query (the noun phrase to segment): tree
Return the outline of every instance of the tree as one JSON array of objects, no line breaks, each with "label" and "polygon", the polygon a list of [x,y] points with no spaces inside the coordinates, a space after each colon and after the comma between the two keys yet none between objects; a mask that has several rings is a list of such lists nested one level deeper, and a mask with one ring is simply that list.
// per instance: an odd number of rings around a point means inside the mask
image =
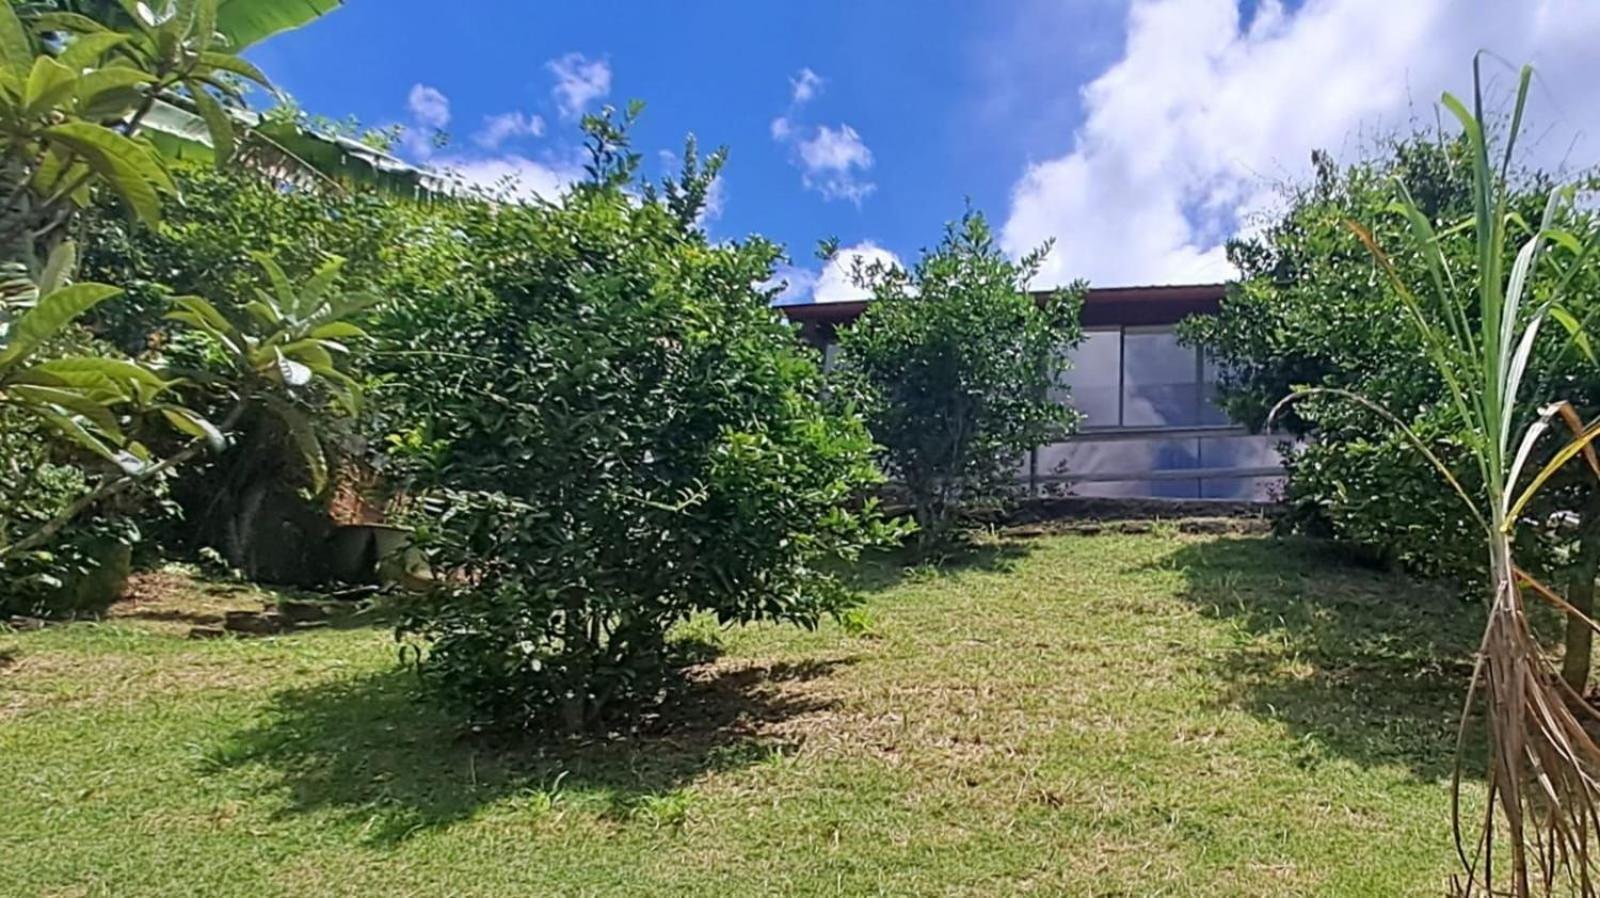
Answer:
[{"label": "tree", "polygon": [[1078,317],[1084,290],[1082,284],[1035,298],[1027,289],[1049,247],[1043,247],[1014,262],[999,249],[982,214],[968,211],[959,222],[949,224],[939,245],[924,253],[911,270],[878,262],[855,270],[855,277],[873,295],[863,315],[840,336],[842,384],[863,402],[870,431],[881,446],[884,467],[908,494],[924,550],[948,537],[960,511],[1001,500],[1013,491],[1021,458],[1029,450],[1057,438],[1074,426],[1077,416],[1059,397],[1066,353],[1081,339]]},{"label": "tree", "polygon": [[[1482,488],[1461,421],[1451,406],[1439,401],[1447,386],[1437,370],[1416,361],[1428,351],[1397,289],[1374,271],[1370,254],[1345,222],[1369,223],[1376,243],[1404,248],[1408,224],[1389,212],[1396,182],[1403,182],[1429,221],[1455,222],[1471,216],[1474,191],[1470,141],[1418,133],[1388,140],[1366,159],[1342,171],[1319,152],[1314,182],[1287,195],[1284,213],[1256,237],[1231,243],[1228,256],[1241,273],[1216,316],[1197,316],[1182,325],[1185,338],[1204,347],[1220,363],[1219,397],[1234,420],[1259,429],[1275,401],[1300,387],[1327,387],[1357,391],[1403,419],[1469,490]],[[1308,440],[1286,453],[1288,522],[1302,530],[1339,539],[1421,576],[1442,577],[1476,588],[1490,573],[1480,541],[1457,497],[1437,491],[1430,465],[1406,437],[1365,406],[1314,396],[1283,414],[1279,424]],[[1517,529],[1519,564],[1532,571],[1562,575],[1578,615],[1569,615],[1563,670],[1568,683],[1581,692],[1590,676],[1592,631],[1582,616],[1591,616],[1600,554],[1600,493],[1592,474],[1565,469],[1539,495],[1528,525]],[[1556,389],[1584,418],[1600,413],[1600,369],[1574,363],[1580,355],[1573,345],[1543,340],[1532,348],[1527,377],[1537,391]],[[1538,171],[1509,171],[1507,204],[1522,221],[1538,221],[1553,189],[1551,179]],[[1583,320],[1599,312],[1600,267],[1590,258],[1571,272],[1564,308]],[[1477,248],[1471,230],[1443,232],[1438,249],[1457,269],[1470,269]],[[1397,250],[1389,258],[1407,284],[1429,278],[1425,256]],[[1535,270],[1531,288],[1542,293],[1554,285],[1552,271]],[[1418,297],[1432,315],[1445,313],[1434,296]],[[1587,215],[1573,213],[1575,228],[1589,227]],[[1503,264],[1510,268],[1517,248],[1512,245]],[[1565,519],[1574,520],[1572,527],[1547,525]],[[1540,446],[1540,460],[1554,450]]]},{"label": "tree", "polygon": [[[1596,894],[1589,853],[1600,790],[1591,775],[1600,765],[1600,750],[1576,714],[1594,712],[1547,664],[1531,631],[1523,591],[1525,587],[1560,606],[1567,604],[1519,564],[1514,534],[1526,528],[1543,487],[1581,455],[1587,455],[1592,476],[1600,477],[1600,463],[1589,449],[1600,422],[1583,427],[1568,403],[1554,402],[1565,385],[1560,379],[1541,384],[1530,363],[1547,320],[1566,325],[1571,338],[1555,342],[1558,350],[1573,346],[1595,363],[1580,321],[1564,303],[1596,244],[1591,222],[1574,213],[1572,188],[1550,189],[1541,215],[1525,218],[1516,208],[1508,178],[1532,72],[1524,68],[1502,155],[1492,159],[1476,63],[1474,109],[1445,93],[1441,104],[1461,123],[1465,161],[1470,166],[1469,215],[1461,221],[1433,218],[1406,183],[1400,180],[1384,217],[1399,223],[1399,239],[1387,244],[1359,220],[1344,223],[1373,259],[1373,275],[1391,288],[1439,390],[1433,402],[1442,407],[1455,458],[1445,458],[1401,416],[1364,393],[1338,386],[1307,387],[1283,402],[1316,396],[1365,408],[1406,441],[1443,479],[1439,492],[1456,497],[1487,555],[1488,613],[1464,714],[1481,693],[1486,705],[1490,752],[1489,809],[1469,854],[1457,803],[1453,822],[1466,877],[1458,893],[1530,895],[1536,886],[1548,894],[1561,882],[1583,896]],[[1576,434],[1542,459],[1535,454],[1565,416]],[[1442,239],[1460,232],[1471,238],[1465,260],[1447,255]],[[1495,865],[1491,859],[1502,839],[1511,852],[1510,864]],[[1476,475],[1467,482],[1455,475],[1462,467]]]},{"label": "tree", "polygon": [[[86,321],[100,337],[132,355],[146,355],[156,346],[167,367],[192,374],[184,393],[189,404],[218,422],[244,401],[226,449],[196,459],[172,485],[171,497],[183,512],[147,529],[183,548],[209,547],[219,551],[231,566],[251,576],[312,583],[322,572],[300,560],[294,542],[319,540],[327,526],[325,476],[365,445],[363,425],[371,422],[381,438],[383,403],[357,402],[376,343],[361,336],[375,316],[370,297],[435,292],[457,282],[457,260],[441,258],[432,248],[446,243],[457,204],[403,202],[370,187],[336,190],[302,186],[288,188],[237,166],[223,172],[189,164],[174,166],[174,178],[187,202],[170,210],[158,228],[132,227],[123,217],[97,208],[86,218],[83,272],[100,280],[128,285],[124,298],[91,311]],[[272,365],[248,364],[192,321],[173,321],[166,310],[201,296],[222,320],[258,353],[269,350],[276,325],[261,317],[268,302],[283,302],[275,283],[316,284],[324,300],[343,292],[367,293],[367,302],[340,303],[335,330],[346,334],[323,347],[336,365],[299,386],[262,378],[273,373]],[[301,364],[321,363],[324,356],[301,344]]]},{"label": "tree", "polygon": [[877,482],[868,434],[858,418],[825,410],[819,361],[772,309],[768,281],[779,250],[760,238],[713,244],[695,224],[706,187],[722,165],[720,152],[663,187],[633,185],[639,158],[627,148],[626,124],[609,112],[586,119],[591,177],[558,201],[487,210],[462,224],[462,238],[481,263],[453,302],[399,302],[386,333],[403,323],[411,350],[404,375],[386,382],[402,419],[390,452],[410,470],[418,533],[438,589],[410,604],[401,631],[418,641],[420,673],[443,695],[485,722],[518,728],[554,722],[570,731],[594,727],[655,698],[671,665],[667,630],[694,614],[709,613],[725,624],[765,620],[810,626],[851,609],[855,598],[831,563],[895,535],[860,492]]},{"label": "tree", "polygon": [[[64,237],[81,212],[111,193],[129,215],[147,227],[160,223],[164,196],[176,191],[163,157],[143,129],[152,113],[174,102],[194,109],[219,164],[231,157],[236,130],[230,108],[242,106],[242,82],[271,86],[254,66],[234,54],[245,44],[312,19],[326,9],[307,4],[288,14],[251,1],[220,5],[218,0],[195,0],[152,9],[143,4],[106,5],[6,4],[0,10],[0,150],[0,246],[7,275],[0,287],[0,404],[26,413],[115,467],[82,483],[83,493],[40,519],[35,508],[26,517],[33,530],[18,535],[8,532],[17,519],[0,516],[0,562],[14,564],[32,554],[81,513],[138,483],[157,477],[223,437],[217,426],[169,397],[182,381],[150,366],[114,356],[76,327],[76,319],[122,292],[117,286],[75,282],[77,248]],[[159,462],[134,433],[147,415],[158,416],[194,441]]]}]

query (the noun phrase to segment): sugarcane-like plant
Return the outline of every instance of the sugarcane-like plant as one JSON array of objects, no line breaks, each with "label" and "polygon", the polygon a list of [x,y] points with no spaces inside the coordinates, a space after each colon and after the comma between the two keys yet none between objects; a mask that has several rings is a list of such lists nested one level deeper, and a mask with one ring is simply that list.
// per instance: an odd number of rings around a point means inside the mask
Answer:
[{"label": "sugarcane-like plant", "polygon": [[[1472,109],[1447,92],[1441,103],[1458,119],[1471,148],[1474,182],[1472,218],[1449,228],[1470,229],[1475,241],[1475,273],[1457,275],[1444,260],[1438,232],[1401,183],[1392,209],[1408,222],[1406,247],[1424,261],[1430,275],[1420,291],[1403,282],[1389,256],[1362,224],[1349,222],[1403,301],[1448,392],[1444,400],[1464,424],[1468,450],[1483,487],[1469,491],[1403,422],[1367,398],[1342,390],[1316,389],[1295,393],[1278,406],[1313,393],[1335,393],[1371,409],[1400,429],[1444,476],[1482,530],[1491,574],[1489,611],[1462,717],[1460,740],[1467,739],[1467,721],[1482,696],[1489,739],[1488,800],[1474,837],[1462,815],[1460,763],[1454,782],[1453,827],[1464,872],[1453,882],[1456,894],[1548,894],[1560,889],[1596,896],[1589,845],[1600,831],[1600,751],[1580,717],[1597,715],[1545,659],[1529,625],[1524,589],[1575,614],[1560,596],[1517,567],[1512,539],[1530,501],[1557,470],[1582,455],[1598,477],[1600,468],[1590,444],[1600,432],[1600,421],[1583,426],[1569,404],[1523,396],[1524,374],[1544,323],[1552,319],[1566,329],[1579,358],[1595,361],[1581,324],[1561,305],[1562,293],[1593,251],[1593,237],[1559,227],[1575,196],[1571,187],[1552,190],[1541,222],[1527,223],[1507,208],[1507,180],[1531,78],[1531,69],[1523,68],[1499,166],[1492,161],[1476,60]],[[1536,472],[1529,465],[1538,443],[1565,423],[1574,435]],[[1514,235],[1527,235],[1507,269],[1508,250]],[[1509,864],[1497,863],[1496,847],[1510,851]],[[1533,287],[1541,262],[1551,269]]]}]

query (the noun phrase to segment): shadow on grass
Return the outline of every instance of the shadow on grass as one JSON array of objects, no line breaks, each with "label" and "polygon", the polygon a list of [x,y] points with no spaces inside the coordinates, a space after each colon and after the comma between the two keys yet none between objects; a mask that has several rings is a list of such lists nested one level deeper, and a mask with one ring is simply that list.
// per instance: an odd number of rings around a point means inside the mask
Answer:
[{"label": "shadow on grass", "polygon": [[[1484,609],[1442,587],[1351,564],[1326,545],[1308,540],[1218,539],[1186,545],[1160,561],[1161,567],[1179,570],[1186,579],[1184,597],[1209,616],[1239,627],[1238,648],[1215,661],[1218,675],[1230,687],[1227,701],[1255,715],[1282,723],[1296,736],[1320,746],[1326,753],[1365,765],[1403,765],[1420,778],[1435,780],[1451,775],[1458,722],[1484,620]],[[1483,770],[1482,757],[1468,754],[1466,771]],[[1469,749],[1482,741],[1469,738]]]},{"label": "shadow on grass", "polygon": [[457,720],[419,696],[414,675],[400,670],[278,694],[265,723],[232,736],[204,761],[209,770],[261,767],[271,771],[262,791],[288,795],[287,815],[330,810],[361,826],[364,838],[386,845],[472,817],[480,808],[512,798],[546,810],[563,803],[597,809],[605,817],[624,820],[664,799],[705,773],[748,766],[781,753],[789,746],[762,734],[767,725],[830,708],[833,703],[806,696],[791,684],[825,677],[849,659],[724,670],[692,669],[675,695],[630,735],[581,741],[495,737],[462,732]]},{"label": "shadow on grass", "polygon": [[864,592],[877,592],[891,588],[909,579],[971,572],[986,573],[1007,573],[1032,552],[1033,546],[1029,541],[996,537],[985,534],[974,534],[962,541],[920,558],[912,548],[906,548],[870,553],[848,569],[847,576],[854,587]]}]

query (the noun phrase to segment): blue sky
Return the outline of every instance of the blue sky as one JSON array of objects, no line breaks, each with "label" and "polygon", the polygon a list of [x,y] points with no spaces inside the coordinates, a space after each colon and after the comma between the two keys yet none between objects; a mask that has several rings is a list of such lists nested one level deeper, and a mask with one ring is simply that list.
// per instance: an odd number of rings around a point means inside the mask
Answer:
[{"label": "blue sky", "polygon": [[348,0],[342,10],[253,52],[258,63],[312,112],[378,125],[408,123],[416,136],[441,123],[453,140],[442,150],[414,138],[401,151],[419,163],[453,167],[478,180],[517,171],[531,190],[552,191],[573,175],[577,109],[642,98],[648,107],[634,138],[654,166],[692,131],[706,148],[726,144],[732,153],[710,229],[719,238],[758,232],[788,245],[798,266],[788,273],[797,298],[842,299],[849,287],[810,256],[817,239],[832,235],[857,252],[911,259],[969,199],[988,214],[1013,253],[1053,236],[1059,247],[1042,278],[1059,282],[1082,276],[1104,285],[1209,280],[1227,275],[1220,242],[1271,206],[1278,185],[1301,175],[1312,147],[1355,153],[1361,136],[1403,124],[1447,87],[1462,90],[1473,50],[1485,46],[1512,60],[1540,62],[1557,163],[1594,162],[1581,136],[1600,124],[1600,110],[1578,83],[1598,73],[1588,51],[1600,34],[1599,4],[1573,0],[1536,0],[1520,10],[1486,0],[1308,0],[1303,5],[1222,0],[940,2],[676,3]]}]

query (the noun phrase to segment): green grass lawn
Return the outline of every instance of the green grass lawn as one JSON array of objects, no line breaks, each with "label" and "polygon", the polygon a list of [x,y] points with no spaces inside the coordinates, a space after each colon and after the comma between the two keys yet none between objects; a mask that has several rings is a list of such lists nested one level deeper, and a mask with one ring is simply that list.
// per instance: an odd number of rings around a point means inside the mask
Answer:
[{"label": "green grass lawn", "polygon": [[1351,896],[1438,895],[1454,865],[1447,818],[1454,723],[1480,618],[1474,608],[1394,576],[1339,565],[1305,543],[1161,534],[1045,537],[990,550],[964,568],[938,575],[873,568],[870,635],[764,627],[722,633],[723,655],[697,670],[685,697],[634,735],[583,746],[509,744],[471,735],[414,698],[386,628],[353,626],[261,639],[184,640],[181,608],[135,609],[110,622],[0,635],[0,896],[729,896],[796,895]]}]

